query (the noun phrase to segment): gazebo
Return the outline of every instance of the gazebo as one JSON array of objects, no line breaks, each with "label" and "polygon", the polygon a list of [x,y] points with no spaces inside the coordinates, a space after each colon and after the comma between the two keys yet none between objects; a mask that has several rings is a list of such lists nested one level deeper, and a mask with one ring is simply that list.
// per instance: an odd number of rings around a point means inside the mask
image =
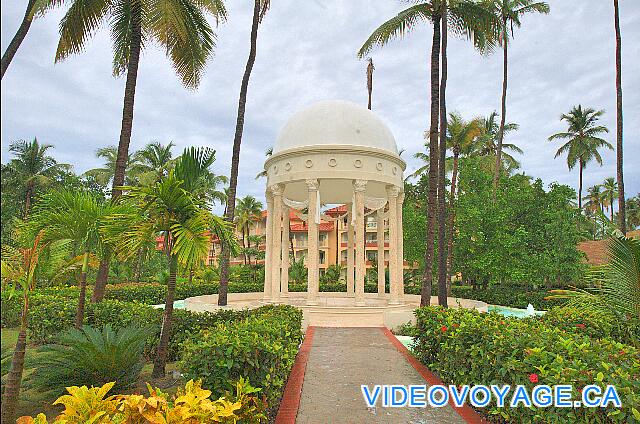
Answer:
[{"label": "gazebo", "polygon": [[[347,298],[352,299],[352,305],[359,307],[367,305],[364,290],[366,268],[365,237],[365,217],[374,214],[377,221],[377,249],[378,285],[377,304],[400,305],[404,299],[403,276],[403,239],[402,206],[404,198],[403,173],[407,164],[400,158],[394,137],[384,122],[368,109],[347,101],[321,101],[295,114],[287,123],[279,134],[271,155],[264,164],[267,177],[266,199],[267,203],[265,278],[263,301],[271,303],[285,302],[289,295],[289,255],[288,246],[290,209],[307,223],[308,233],[306,264],[308,272],[307,306],[318,305],[319,279],[318,227],[321,221],[348,220],[347,253]],[[321,213],[322,204],[348,204],[347,213],[331,217]],[[385,293],[385,232],[388,228],[390,293]]]}]

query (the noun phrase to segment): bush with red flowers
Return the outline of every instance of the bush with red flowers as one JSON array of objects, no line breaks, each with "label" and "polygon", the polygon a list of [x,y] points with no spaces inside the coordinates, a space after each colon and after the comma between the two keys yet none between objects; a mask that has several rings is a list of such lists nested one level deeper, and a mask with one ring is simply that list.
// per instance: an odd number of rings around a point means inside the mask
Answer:
[{"label": "bush with red flowers", "polygon": [[[572,384],[575,390],[574,399],[580,399],[579,389],[589,384],[615,385],[623,406],[618,410],[611,405],[606,408],[523,408],[497,407],[493,404],[480,410],[490,421],[516,423],[550,422],[557,423],[589,422],[594,423],[640,423],[640,350],[607,337],[596,339],[574,331],[567,331],[537,319],[506,318],[495,313],[482,313],[473,310],[424,307],[416,310],[417,324],[417,336],[414,351],[421,361],[440,376],[446,384],[497,384],[524,385],[530,388],[538,384]],[[443,326],[448,327],[446,332],[440,331]]]}]

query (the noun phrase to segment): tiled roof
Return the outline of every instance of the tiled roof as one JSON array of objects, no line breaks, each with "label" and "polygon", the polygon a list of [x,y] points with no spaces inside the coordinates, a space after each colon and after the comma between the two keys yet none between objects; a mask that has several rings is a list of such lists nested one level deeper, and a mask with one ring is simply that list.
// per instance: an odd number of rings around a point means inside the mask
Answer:
[{"label": "tiled roof", "polygon": [[339,206],[328,209],[324,212],[324,213],[328,215],[338,215],[347,212],[347,206],[348,205],[344,204]]},{"label": "tiled roof", "polygon": [[[585,253],[588,265],[602,265],[608,263],[607,239],[604,240],[584,241],[579,243],[577,247],[581,251]],[[636,230],[627,232],[627,237],[640,238],[640,230]]]}]

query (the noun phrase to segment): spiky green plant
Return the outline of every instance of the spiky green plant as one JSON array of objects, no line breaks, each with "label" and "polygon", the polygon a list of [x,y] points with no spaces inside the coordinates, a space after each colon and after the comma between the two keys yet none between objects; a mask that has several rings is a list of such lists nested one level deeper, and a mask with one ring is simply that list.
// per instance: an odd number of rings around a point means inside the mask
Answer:
[{"label": "spiky green plant", "polygon": [[108,323],[100,330],[85,325],[80,329],[72,328],[60,335],[56,344],[44,346],[35,363],[36,367],[31,381],[38,390],[64,392],[64,387],[88,385],[99,386],[115,380],[117,389],[126,390],[135,384],[144,364],[143,353],[146,340],[150,332],[149,328],[130,326],[115,331]]},{"label": "spiky green plant", "polygon": [[619,235],[608,239],[608,256],[609,262],[598,269],[594,270],[590,276],[592,287],[585,289],[574,288],[570,290],[553,290],[551,298],[557,298],[568,299],[569,305],[587,308],[611,315],[621,320],[633,318],[640,319],[640,240]]}]

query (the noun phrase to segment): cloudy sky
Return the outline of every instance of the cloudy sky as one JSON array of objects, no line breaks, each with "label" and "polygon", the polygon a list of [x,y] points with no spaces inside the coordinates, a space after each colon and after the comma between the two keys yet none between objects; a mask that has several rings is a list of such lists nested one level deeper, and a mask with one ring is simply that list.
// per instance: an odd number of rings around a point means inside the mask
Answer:
[{"label": "cloudy sky", "polygon": [[[250,84],[240,170],[239,194],[263,197],[264,185],[253,180],[263,163],[265,153],[290,115],[315,101],[326,99],[347,99],[366,106],[366,62],[357,60],[355,52],[376,27],[408,4],[402,0],[275,0],[259,31],[258,54]],[[558,117],[576,104],[607,110],[602,122],[613,131],[606,138],[615,145],[614,33],[612,0],[550,0],[551,15],[526,17],[510,51],[510,74],[507,121],[520,124],[520,130],[507,138],[525,151],[520,158],[524,172],[549,182],[557,181],[577,187],[577,171],[568,172],[565,159],[553,159],[556,147],[546,137],[565,128]],[[94,154],[98,147],[117,144],[120,127],[124,79],[111,77],[111,44],[105,27],[91,40],[85,53],[54,65],[53,61],[61,10],[36,20],[2,81],[2,163],[8,161],[8,146],[13,140],[34,138],[55,145],[54,155],[59,161],[73,164],[78,173],[101,164]],[[252,7],[250,1],[228,0],[229,20],[217,29],[218,47],[197,92],[184,89],[161,50],[152,45],[143,53],[137,87],[132,149],[138,149],[150,141],[175,142],[179,149],[191,145],[207,145],[217,149],[216,172],[228,175],[240,82],[248,51]],[[429,53],[432,30],[426,25],[415,29],[405,37],[371,53],[375,63],[373,110],[389,124],[411,172],[418,166],[412,155],[424,148],[422,135],[429,123]],[[450,40],[449,49],[448,111],[457,111],[469,118],[499,109],[501,86],[501,54],[481,57],[466,40]],[[640,191],[640,4],[639,0],[621,0],[625,128],[625,182],[629,196]],[[24,15],[24,2],[2,0],[2,48],[3,52]],[[606,151],[602,168],[591,163],[585,174],[586,187],[600,182],[606,177],[615,176],[615,153]]]}]

